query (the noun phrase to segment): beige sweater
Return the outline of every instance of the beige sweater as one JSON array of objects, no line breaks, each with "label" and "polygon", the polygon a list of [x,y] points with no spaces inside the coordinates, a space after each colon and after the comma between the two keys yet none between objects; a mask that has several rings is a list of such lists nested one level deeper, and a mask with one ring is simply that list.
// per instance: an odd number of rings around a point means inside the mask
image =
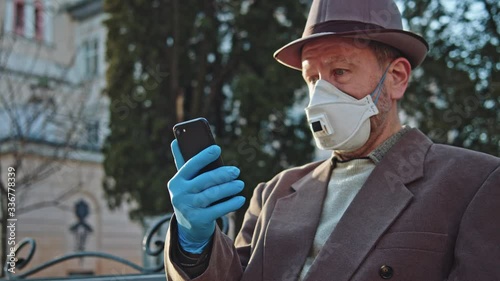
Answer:
[{"label": "beige sweater", "polygon": [[309,254],[301,271],[300,280],[303,280],[314,260],[344,213],[375,167],[374,162],[370,159],[356,159],[346,162],[337,162],[336,166],[333,170],[328,186],[328,190],[323,204],[321,217],[319,223],[314,239],[313,245]]}]

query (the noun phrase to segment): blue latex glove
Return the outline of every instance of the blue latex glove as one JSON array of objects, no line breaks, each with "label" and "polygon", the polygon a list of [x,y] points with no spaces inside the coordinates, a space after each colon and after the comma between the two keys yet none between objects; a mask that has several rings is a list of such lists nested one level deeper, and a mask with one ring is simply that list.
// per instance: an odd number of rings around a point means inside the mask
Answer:
[{"label": "blue latex glove", "polygon": [[178,224],[179,243],[184,250],[191,253],[197,254],[201,253],[210,240],[215,230],[215,220],[220,217],[230,212],[237,210],[244,204],[245,200],[244,196],[236,196],[228,200],[212,206],[209,204],[226,197],[239,193],[244,188],[244,183],[239,180],[235,180],[238,176],[240,172],[238,168],[233,166],[225,166],[209,171],[197,176],[198,172],[207,165],[217,159],[221,153],[220,146],[212,145],[190,159],[185,164],[176,140],[174,140],[171,145],[173,155],[178,171],[168,183],[168,187],[170,194],[172,203]]}]

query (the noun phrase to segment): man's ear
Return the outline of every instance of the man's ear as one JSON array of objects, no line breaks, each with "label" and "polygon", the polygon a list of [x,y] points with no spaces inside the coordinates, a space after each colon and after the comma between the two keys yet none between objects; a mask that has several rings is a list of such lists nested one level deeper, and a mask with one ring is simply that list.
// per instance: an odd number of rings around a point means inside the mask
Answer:
[{"label": "man's ear", "polygon": [[405,92],[408,85],[411,72],[411,65],[406,58],[401,57],[396,59],[391,63],[392,65],[389,70],[387,75],[389,76],[389,84],[386,86],[391,89],[390,93],[393,100],[400,100],[403,96]]}]

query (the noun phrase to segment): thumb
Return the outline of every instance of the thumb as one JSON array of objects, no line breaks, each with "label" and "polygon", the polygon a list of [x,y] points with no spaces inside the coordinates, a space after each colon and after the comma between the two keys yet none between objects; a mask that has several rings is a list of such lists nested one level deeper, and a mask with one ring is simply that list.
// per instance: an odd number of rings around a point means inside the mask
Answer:
[{"label": "thumb", "polygon": [[178,143],[176,139],[174,139],[171,144],[171,150],[174,157],[174,161],[177,169],[178,170],[183,166],[185,162],[179,148]]}]

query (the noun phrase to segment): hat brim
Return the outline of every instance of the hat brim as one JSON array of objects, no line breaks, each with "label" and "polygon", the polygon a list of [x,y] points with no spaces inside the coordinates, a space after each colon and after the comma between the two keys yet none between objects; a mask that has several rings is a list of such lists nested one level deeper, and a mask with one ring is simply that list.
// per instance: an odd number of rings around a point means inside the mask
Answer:
[{"label": "hat brim", "polygon": [[[319,38],[331,36],[334,37],[345,37],[355,39],[373,40],[393,47],[399,50],[409,61],[413,69],[422,63],[429,49],[426,41],[418,35],[413,33],[395,29],[386,29],[375,32],[372,30],[361,30],[353,32],[326,32],[313,34],[309,36],[292,41],[275,52],[274,57],[277,61],[287,66],[298,70],[302,69],[301,55],[303,46],[307,43],[311,41]],[[359,42],[361,45],[364,41],[360,40]]]}]

